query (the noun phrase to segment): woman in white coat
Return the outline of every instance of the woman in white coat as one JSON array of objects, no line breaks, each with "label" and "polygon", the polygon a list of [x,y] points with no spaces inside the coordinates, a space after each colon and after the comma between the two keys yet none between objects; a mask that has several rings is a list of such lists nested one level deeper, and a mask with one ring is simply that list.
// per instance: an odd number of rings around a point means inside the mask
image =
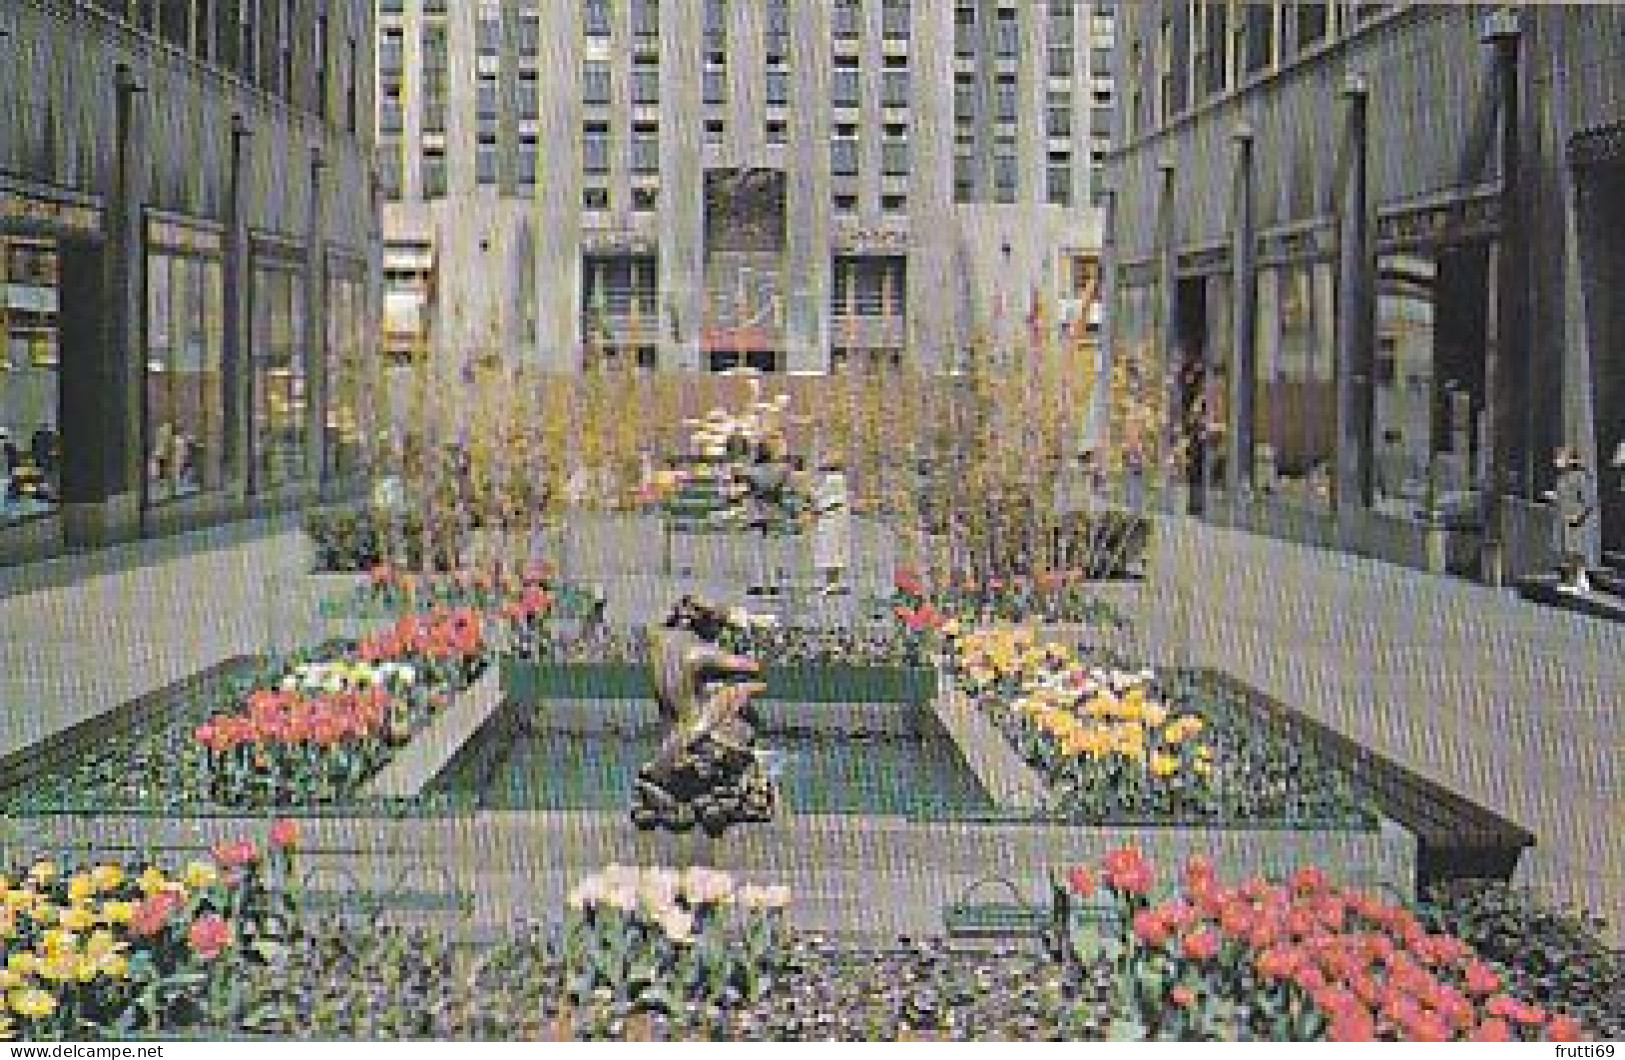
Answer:
[{"label": "woman in white coat", "polygon": [[821,469],[822,474],[814,490],[814,506],[815,519],[812,544],[814,566],[822,572],[825,583],[822,591],[827,595],[849,590],[842,584],[849,561],[851,526],[847,481],[841,466],[835,462],[826,462]]}]

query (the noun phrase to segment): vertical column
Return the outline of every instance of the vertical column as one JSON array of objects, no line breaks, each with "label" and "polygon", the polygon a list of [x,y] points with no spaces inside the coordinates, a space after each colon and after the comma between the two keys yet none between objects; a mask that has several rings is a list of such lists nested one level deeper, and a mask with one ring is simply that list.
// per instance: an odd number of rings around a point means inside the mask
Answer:
[{"label": "vertical column", "polygon": [[306,216],[303,331],[301,342],[306,360],[306,408],[305,422],[308,440],[305,455],[305,474],[311,484],[320,484],[325,472],[325,429],[328,386],[326,349],[325,218],[324,186],[323,177],[325,162],[319,147],[311,147],[308,161],[309,184]]},{"label": "vertical column", "polygon": [[[1170,379],[1177,379],[1181,368],[1181,351],[1176,348],[1179,335],[1176,259],[1176,227],[1174,215],[1176,168],[1171,158],[1160,158],[1157,164],[1160,180],[1157,213],[1157,280],[1158,303],[1153,333],[1152,352]],[[1176,400],[1170,403],[1167,423],[1163,425],[1166,437],[1177,444],[1184,425],[1184,412],[1177,400],[1182,394],[1182,388],[1175,383],[1170,393]]]},{"label": "vertical column", "polygon": [[921,370],[940,371],[952,366],[959,343],[956,314],[942,295],[955,289],[954,253],[953,158],[954,4],[916,0],[910,5],[912,22],[910,58],[913,117],[910,133],[911,171],[909,186],[910,233],[906,300],[908,351]]},{"label": "vertical column", "polygon": [[764,35],[766,26],[765,7],[761,0],[740,3],[736,0],[727,9],[728,113],[727,139],[731,154],[747,166],[760,165],[765,153],[765,92],[766,70]]},{"label": "vertical column", "polygon": [[223,329],[222,384],[224,388],[223,425],[225,456],[224,472],[235,496],[246,497],[250,484],[249,454],[251,357],[250,322],[251,269],[247,209],[252,169],[246,163],[252,135],[243,115],[233,115],[230,127],[228,194],[226,207],[222,277],[223,299]]},{"label": "vertical column", "polygon": [[787,352],[790,371],[826,369],[830,345],[829,329],[832,258],[830,169],[832,52],[830,0],[811,0],[793,5],[790,26],[791,97],[788,157],[797,161],[787,169]]},{"label": "vertical column", "polygon": [[[1528,241],[1521,169],[1520,90],[1521,25],[1517,13],[1503,9],[1487,19],[1484,36],[1496,49],[1496,74],[1500,91],[1501,242],[1496,280],[1498,309],[1496,358],[1490,370],[1493,406],[1491,434],[1493,482],[1487,485],[1491,495],[1529,495],[1534,483],[1524,413],[1528,389],[1527,303],[1530,295],[1525,264]],[[1489,525],[1499,531],[1498,506]]]},{"label": "vertical column", "polygon": [[546,2],[538,4],[539,31],[544,53],[537,67],[544,80],[540,93],[539,143],[547,147],[539,156],[535,198],[536,207],[534,277],[537,320],[537,357],[540,368],[551,371],[570,371],[578,364],[581,341],[579,303],[581,292],[581,135],[580,4]]},{"label": "vertical column", "polygon": [[1371,419],[1373,394],[1372,345],[1374,314],[1368,216],[1367,159],[1367,88],[1364,78],[1354,74],[1345,81],[1341,91],[1345,104],[1346,168],[1344,172],[1339,223],[1339,265],[1336,306],[1337,336],[1335,372],[1337,400],[1336,471],[1333,496],[1334,509],[1339,511],[1369,506],[1373,499]]},{"label": "vertical column", "polygon": [[66,545],[101,545],[139,531],[142,522],[144,374],[145,208],[147,192],[145,87],[129,66],[118,66],[115,83],[115,160],[106,197],[106,244],[102,255],[83,245],[73,245],[64,256],[63,304],[75,304],[81,294],[93,311],[62,315],[61,407],[76,410],[68,426],[77,436],[63,443],[63,538]]},{"label": "vertical column", "polygon": [[[1017,200],[1030,206],[1043,205],[1047,200],[1047,167],[1048,163],[1047,96],[1049,79],[1048,36],[1049,17],[1047,2],[1029,2],[1019,7],[1021,50],[1018,66],[1018,155],[1021,167]],[[1079,62],[1074,53],[1074,70]],[[1024,301],[1029,292],[1022,292]]]},{"label": "vertical column", "polygon": [[1227,426],[1230,445],[1227,462],[1228,479],[1225,487],[1234,492],[1250,492],[1253,486],[1253,466],[1257,348],[1258,277],[1254,204],[1253,129],[1244,123],[1233,132],[1235,160],[1231,232],[1232,246],[1232,351],[1230,421]]},{"label": "vertical column", "polygon": [[661,5],[660,63],[662,71],[660,134],[659,290],[663,320],[662,363],[684,371],[701,369],[701,311],[704,297],[703,174],[701,150],[703,139],[703,0],[665,0]]}]

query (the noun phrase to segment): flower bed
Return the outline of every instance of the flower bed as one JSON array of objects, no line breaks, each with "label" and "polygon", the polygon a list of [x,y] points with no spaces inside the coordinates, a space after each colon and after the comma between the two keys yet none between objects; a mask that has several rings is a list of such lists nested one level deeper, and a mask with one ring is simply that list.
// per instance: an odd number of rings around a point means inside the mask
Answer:
[{"label": "flower bed", "polygon": [[1211,824],[1273,822],[1300,827],[1369,827],[1376,816],[1351,779],[1283,727],[1247,710],[1244,704],[1171,684],[1163,687],[1151,671],[1127,672],[1088,666],[1066,645],[1040,643],[1030,631],[1014,630],[968,634],[953,641],[951,667],[956,683],[993,720],[1017,754],[1041,775],[1051,792],[1050,812],[1066,819],[1094,823]]},{"label": "flower bed", "polygon": [[876,602],[881,613],[891,613],[911,632],[929,632],[954,619],[960,624],[1021,623],[1081,624],[1110,629],[1126,629],[1128,620],[1114,605],[1102,598],[1088,570],[1079,569],[980,580],[970,575],[929,576],[913,568],[901,568],[895,576],[892,597]]},{"label": "flower bed", "polygon": [[1575,1041],[1584,1033],[1578,1021],[1507,993],[1504,970],[1484,960],[1470,945],[1454,935],[1432,932],[1414,912],[1364,892],[1337,887],[1318,868],[1302,868],[1283,884],[1255,877],[1239,885],[1224,885],[1205,858],[1188,861],[1179,889],[1159,892],[1153,867],[1132,847],[1109,853],[1096,869],[1077,867],[1067,875],[1067,891],[1077,903],[1068,913],[1071,958],[1081,966],[1113,969],[1108,1031],[1113,1038],[1141,1040]]},{"label": "flower bed", "polygon": [[269,858],[262,859],[258,845],[249,840],[216,847],[210,860],[193,861],[177,872],[156,866],[103,863],[76,872],[42,860],[24,872],[0,878],[0,1038],[75,1039],[159,1034],[172,1029],[229,1020],[236,981],[262,966],[289,933],[294,906],[287,884],[297,830],[283,821],[270,830]]}]

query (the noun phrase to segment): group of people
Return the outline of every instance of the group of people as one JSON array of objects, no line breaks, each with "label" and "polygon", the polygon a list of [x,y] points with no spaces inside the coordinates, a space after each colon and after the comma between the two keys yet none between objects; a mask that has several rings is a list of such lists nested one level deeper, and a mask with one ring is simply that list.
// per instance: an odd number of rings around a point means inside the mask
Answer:
[{"label": "group of people", "polygon": [[[1553,488],[1544,495],[1556,507],[1558,518],[1556,543],[1561,557],[1560,590],[1572,593],[1586,593],[1592,590],[1586,567],[1589,532],[1598,504],[1596,481],[1576,448],[1564,447],[1557,451],[1554,461],[1558,476]],[[1620,488],[1625,491],[1625,440],[1621,440],[1612,456],[1609,464],[1620,473]]]},{"label": "group of people", "polygon": [[47,504],[55,501],[59,459],[57,436],[48,424],[42,424],[31,434],[28,450],[21,449],[7,428],[0,428],[0,449],[4,455],[6,478],[4,496],[8,504],[16,505],[28,502]]}]

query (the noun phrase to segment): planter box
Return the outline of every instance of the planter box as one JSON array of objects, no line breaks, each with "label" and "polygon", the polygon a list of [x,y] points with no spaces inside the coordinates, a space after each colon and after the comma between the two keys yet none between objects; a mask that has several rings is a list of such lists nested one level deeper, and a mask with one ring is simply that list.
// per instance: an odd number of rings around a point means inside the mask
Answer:
[{"label": "planter box", "polygon": [[418,796],[492,715],[503,700],[502,682],[496,667],[488,667],[480,679],[455,697],[450,704],[398,751],[394,758],[361,788],[359,794],[364,799],[412,798]]},{"label": "planter box", "polygon": [[[810,666],[806,667],[768,667],[764,676],[769,687],[764,699],[812,703],[928,702],[936,692],[936,671],[928,667],[862,667]],[[511,697],[531,703],[551,699],[653,699],[654,689],[648,667],[644,664],[610,663],[554,664],[505,659],[502,664],[502,689]]]}]

